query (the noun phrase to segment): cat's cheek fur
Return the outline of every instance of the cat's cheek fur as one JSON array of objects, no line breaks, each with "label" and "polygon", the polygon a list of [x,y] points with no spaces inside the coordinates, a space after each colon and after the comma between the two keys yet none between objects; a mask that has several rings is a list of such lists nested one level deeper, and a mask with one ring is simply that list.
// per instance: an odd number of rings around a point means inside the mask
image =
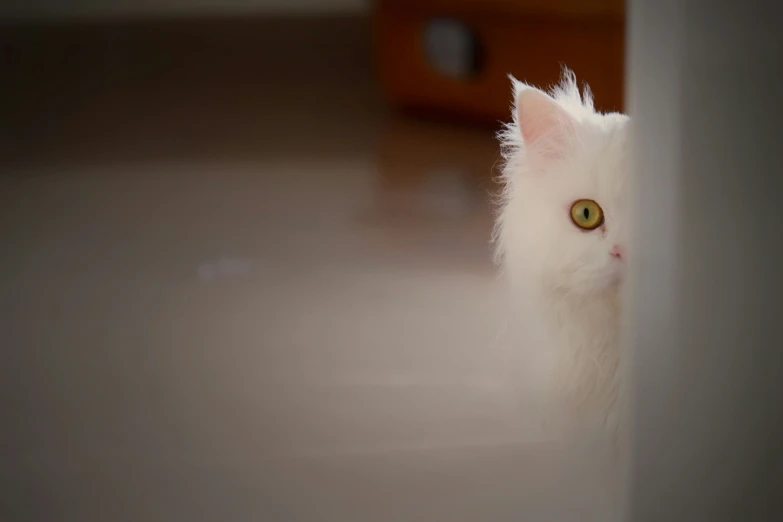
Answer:
[{"label": "cat's cheek fur", "polygon": [[[596,286],[617,278],[618,274],[609,254],[611,239],[603,229],[587,231],[575,227],[570,217],[570,202],[580,198],[574,193],[561,191],[565,196],[560,195],[550,186],[542,186],[542,180],[522,180],[514,190],[520,193],[510,201],[505,211],[504,219],[508,220],[505,253],[507,270],[512,278],[529,278],[580,294],[591,294]],[[586,188],[582,193],[590,193]],[[558,198],[569,203],[559,202]]]}]

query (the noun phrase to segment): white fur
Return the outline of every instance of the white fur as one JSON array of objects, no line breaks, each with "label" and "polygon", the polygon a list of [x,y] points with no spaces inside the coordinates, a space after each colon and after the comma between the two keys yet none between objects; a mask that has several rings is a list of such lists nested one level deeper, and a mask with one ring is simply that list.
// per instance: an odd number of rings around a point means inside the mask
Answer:
[{"label": "white fur", "polygon": [[[516,299],[513,319],[522,335],[516,342],[531,349],[527,379],[539,378],[549,396],[564,405],[569,419],[616,429],[618,423],[620,311],[620,288],[626,270],[627,259],[620,260],[609,254],[614,245],[626,246],[625,184],[628,175],[627,140],[629,118],[620,114],[602,114],[595,111],[589,89],[580,95],[573,73],[566,70],[561,83],[548,94],[512,79],[514,90],[513,120],[500,135],[505,163],[503,174],[504,189],[495,232],[497,259]],[[580,229],[571,222],[570,206],[578,199],[594,199],[604,209],[605,225],[589,233]]]}]

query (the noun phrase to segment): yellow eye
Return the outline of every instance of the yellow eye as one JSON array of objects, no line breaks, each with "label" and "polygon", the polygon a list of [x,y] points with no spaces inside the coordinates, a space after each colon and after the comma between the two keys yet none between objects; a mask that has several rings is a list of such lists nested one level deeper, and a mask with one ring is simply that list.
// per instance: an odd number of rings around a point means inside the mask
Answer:
[{"label": "yellow eye", "polygon": [[577,200],[572,206],[570,214],[573,223],[578,227],[585,230],[593,230],[601,226],[604,222],[603,210],[597,202],[589,199]]}]

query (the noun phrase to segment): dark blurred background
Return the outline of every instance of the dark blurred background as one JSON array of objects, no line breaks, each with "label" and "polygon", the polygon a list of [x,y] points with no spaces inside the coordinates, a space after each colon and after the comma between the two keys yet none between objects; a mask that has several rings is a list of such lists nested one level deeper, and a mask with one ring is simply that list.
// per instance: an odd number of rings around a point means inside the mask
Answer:
[{"label": "dark blurred background", "polygon": [[259,520],[522,520],[554,520],[551,509],[573,509],[543,492],[563,478],[541,443],[526,438],[515,395],[505,379],[504,322],[491,256],[492,197],[499,154],[494,134],[509,116],[509,74],[542,87],[556,81],[564,64],[592,86],[599,109],[623,109],[623,4],[618,0],[310,0],[4,1],[0,9],[0,347],[0,449],[0,521]]},{"label": "dark blurred background", "polygon": [[[187,157],[247,159],[307,155],[336,157],[377,156],[381,159],[413,153],[408,143],[421,143],[415,156],[461,156],[452,160],[486,164],[492,157],[479,159],[482,140],[508,118],[510,87],[507,75],[544,87],[558,80],[562,64],[572,68],[592,89],[602,110],[623,109],[623,2],[619,0],[428,0],[264,0],[147,2],[102,0],[5,2],[0,10],[2,54],[3,162],[135,160]],[[446,136],[450,133],[475,136],[469,148],[423,145],[427,135]],[[432,121],[399,117],[394,109],[405,109]],[[483,124],[483,132],[458,123]]]}]

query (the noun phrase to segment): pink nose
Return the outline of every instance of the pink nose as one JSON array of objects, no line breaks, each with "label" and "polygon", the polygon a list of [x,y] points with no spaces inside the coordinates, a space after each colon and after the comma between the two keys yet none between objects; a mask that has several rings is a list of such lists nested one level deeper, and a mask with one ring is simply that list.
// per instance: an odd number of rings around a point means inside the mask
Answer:
[{"label": "pink nose", "polygon": [[610,255],[619,259],[624,259],[625,257],[625,250],[622,246],[616,245],[615,244],[610,251]]}]

